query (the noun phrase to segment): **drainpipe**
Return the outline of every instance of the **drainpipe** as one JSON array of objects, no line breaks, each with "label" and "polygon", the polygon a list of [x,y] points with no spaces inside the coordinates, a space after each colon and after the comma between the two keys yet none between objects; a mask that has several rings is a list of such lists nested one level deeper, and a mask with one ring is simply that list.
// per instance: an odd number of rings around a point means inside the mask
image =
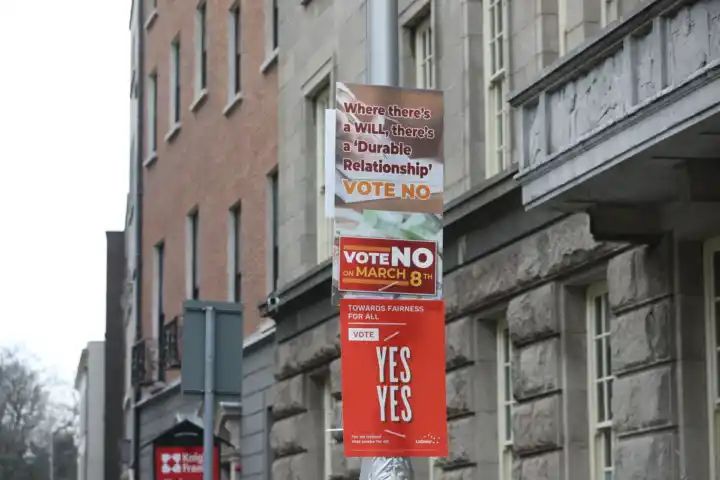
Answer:
[{"label": "drainpipe", "polygon": [[[144,132],[145,78],[144,57],[145,59],[143,23],[145,0],[137,0],[138,8],[136,21],[137,47],[138,103],[136,123],[137,127],[136,135],[137,149],[135,153],[135,192],[134,205],[135,213],[134,217],[135,227],[135,279],[134,298],[135,340],[142,339],[142,236],[143,217],[142,213],[143,191],[143,157],[145,138]],[[133,456],[132,466],[134,474],[134,480],[140,480],[141,476],[139,467],[140,449],[140,414],[133,403],[133,436],[132,440]],[[140,386],[135,386],[133,394],[134,404],[141,399],[141,390]]]}]

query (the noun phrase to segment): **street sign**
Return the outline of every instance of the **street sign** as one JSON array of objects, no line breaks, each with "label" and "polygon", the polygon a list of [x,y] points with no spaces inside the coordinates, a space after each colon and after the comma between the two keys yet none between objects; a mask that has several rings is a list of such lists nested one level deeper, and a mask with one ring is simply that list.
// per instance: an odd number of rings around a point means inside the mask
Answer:
[{"label": "street sign", "polygon": [[240,396],[242,387],[243,329],[241,306],[235,303],[196,301],[186,301],[184,305],[182,377],[182,391],[187,394],[203,394],[205,389],[205,350],[206,312],[208,308],[213,308],[214,314],[214,383],[214,392],[218,395],[227,395]]},{"label": "street sign", "polygon": [[[202,428],[186,420],[170,429],[153,440],[155,480],[203,480],[204,470],[203,465],[204,461],[203,448],[202,444],[204,432]],[[220,480],[220,441],[216,437],[213,442],[213,480]]]},{"label": "street sign", "polygon": [[341,304],[342,384],[343,400],[344,447],[346,456],[417,457],[448,456],[446,418],[445,385],[445,336],[444,305],[440,300],[342,299]]}]

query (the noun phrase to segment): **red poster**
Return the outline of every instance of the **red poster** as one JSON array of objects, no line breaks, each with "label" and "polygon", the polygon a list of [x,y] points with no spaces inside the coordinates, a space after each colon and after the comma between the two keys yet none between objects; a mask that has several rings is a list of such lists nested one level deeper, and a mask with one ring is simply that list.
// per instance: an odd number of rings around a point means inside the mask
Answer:
[{"label": "red poster", "polygon": [[342,356],[342,379],[344,450],[347,457],[442,457],[448,455],[446,416],[445,376],[445,339],[444,302],[437,300],[342,299],[340,305]]},{"label": "red poster", "polygon": [[342,236],[339,241],[340,253],[339,291],[368,292],[421,295],[435,295],[437,291],[436,285],[437,279],[437,244],[432,241],[419,241]]},{"label": "red poster", "polygon": [[[155,480],[203,480],[203,446],[156,446],[155,451]],[[216,445],[214,448],[214,478],[219,480],[220,462],[219,448]]]}]

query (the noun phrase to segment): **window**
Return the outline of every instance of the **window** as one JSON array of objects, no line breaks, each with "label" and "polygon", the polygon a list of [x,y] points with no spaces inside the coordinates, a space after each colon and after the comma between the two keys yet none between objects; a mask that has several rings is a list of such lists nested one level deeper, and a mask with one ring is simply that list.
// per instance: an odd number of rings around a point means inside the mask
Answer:
[{"label": "window", "polygon": [[207,87],[207,3],[203,2],[197,7],[196,14],[195,37],[195,97],[198,98],[203,94]]},{"label": "window", "polygon": [[514,402],[512,379],[512,343],[507,322],[504,320],[497,323],[497,351],[498,379],[497,383],[498,399],[498,429],[499,451],[499,479],[504,480],[512,479],[513,447],[512,417]]},{"label": "window", "polygon": [[330,379],[326,377],[322,385],[323,405],[323,432],[324,436],[323,463],[323,479],[327,479],[331,478],[332,472],[332,449],[335,442],[332,434],[333,422],[333,405],[334,401],[331,394]]},{"label": "window", "polygon": [[330,90],[327,85],[316,95],[313,102],[314,114],[315,144],[316,194],[316,224],[317,246],[317,259],[318,263],[330,258],[332,253],[333,241],[333,236],[332,219],[326,218],[325,205],[325,193],[326,189],[325,180],[325,110],[329,108],[330,100]]},{"label": "window", "polygon": [[157,371],[159,380],[164,380],[164,372],[161,354],[163,348],[162,341],[165,321],[164,300],[164,243],[158,243],[154,248],[154,257],[153,308],[154,319],[153,326],[153,337],[157,342]]},{"label": "window", "polygon": [[269,290],[273,292],[278,288],[279,269],[279,196],[278,174],[277,171],[269,175],[269,225],[269,261],[270,265],[268,271],[271,272],[269,279]]},{"label": "window", "polygon": [[228,102],[232,101],[241,91],[241,50],[242,46],[241,39],[241,9],[239,1],[229,10],[228,47]]},{"label": "window", "polygon": [[145,29],[148,30],[150,29],[158,15],[157,8],[157,0],[150,0],[146,14],[145,23]]},{"label": "window", "polygon": [[170,108],[171,130],[180,123],[181,117],[181,97],[180,60],[180,42],[178,38],[171,43],[170,74]]},{"label": "window", "polygon": [[619,4],[621,0],[598,0],[602,2],[601,15],[601,22],[603,27],[615,21],[619,18],[619,14],[620,6]]},{"label": "window", "polygon": [[568,10],[567,0],[558,0],[558,51],[560,56],[564,55],[567,50],[567,8]]},{"label": "window", "polygon": [[229,256],[228,260],[229,268],[229,297],[231,301],[238,303],[242,302],[242,267],[241,262],[242,244],[241,237],[242,239],[241,228],[242,224],[241,215],[241,209],[239,205],[234,207],[230,211],[229,234]]},{"label": "window", "polygon": [[279,48],[279,15],[278,0],[272,0],[272,46],[273,50]]},{"label": "window", "polygon": [[489,177],[502,171],[509,165],[507,149],[508,115],[505,99],[508,90],[507,61],[508,54],[506,37],[507,11],[507,0],[488,0],[486,4],[485,25],[486,38],[485,43],[485,57],[487,61],[485,66],[486,106],[486,176]]},{"label": "window", "polygon": [[196,210],[188,215],[187,219],[186,236],[187,240],[186,247],[186,293],[188,298],[193,299],[199,299],[200,294],[199,271],[200,260],[199,257],[199,212]]},{"label": "window", "polygon": [[711,468],[710,478],[716,479],[720,473],[720,456],[716,453],[720,447],[720,237],[708,242],[705,247],[704,261],[705,279],[706,315],[707,328],[706,335],[708,346],[708,377],[710,432],[709,444],[710,448]]},{"label": "window", "polygon": [[431,16],[429,15],[424,19],[415,27],[414,34],[414,51],[416,71],[416,88],[430,89],[435,88],[434,57],[433,32],[431,22]]},{"label": "window", "polygon": [[615,441],[612,426],[612,413],[613,377],[611,369],[610,338],[610,314],[607,290],[605,285],[597,285],[589,288],[587,297],[588,339],[589,393],[591,472],[591,480],[612,480],[614,476],[614,461],[613,450]]},{"label": "window", "polygon": [[157,73],[152,73],[148,78],[147,112],[148,131],[147,129],[148,136],[147,141],[149,154],[148,157],[152,157],[156,155],[157,149],[157,133],[158,127],[157,104],[158,93],[157,82]]}]

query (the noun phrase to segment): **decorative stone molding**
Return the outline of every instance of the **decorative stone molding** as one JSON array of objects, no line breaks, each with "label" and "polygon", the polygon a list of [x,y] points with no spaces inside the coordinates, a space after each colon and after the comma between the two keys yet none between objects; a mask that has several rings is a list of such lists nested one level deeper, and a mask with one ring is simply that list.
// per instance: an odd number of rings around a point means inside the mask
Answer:
[{"label": "decorative stone molding", "polygon": [[561,448],[563,443],[563,434],[561,404],[561,395],[554,395],[516,405],[513,414],[514,452],[520,456],[525,456],[545,451]]},{"label": "decorative stone molding", "polygon": [[523,344],[557,334],[559,330],[558,299],[555,284],[549,283],[513,298],[509,304],[507,314],[512,339],[515,344]]},{"label": "decorative stone molding", "polygon": [[668,299],[626,313],[611,319],[611,348],[612,370],[616,374],[674,358],[674,344],[673,317],[672,302]]},{"label": "decorative stone molding", "polygon": [[516,349],[514,362],[516,366],[513,370],[513,388],[515,398],[521,400],[555,391],[561,389],[560,362],[560,344],[558,338],[553,338]]},{"label": "decorative stone molding", "polygon": [[[523,186],[523,200],[526,205],[536,205],[553,196],[569,183],[593,176],[602,162],[610,162],[617,153],[607,150],[604,157],[584,164],[585,169],[566,169],[560,176],[559,166],[590,148],[678,101],[689,92],[699,89],[720,77],[720,4],[715,0],[688,2],[677,0],[657,0],[559,60],[531,85],[514,94],[510,100],[519,117],[515,148],[520,154],[518,179]],[[706,102],[717,103],[717,96],[709,95]],[[650,140],[657,132],[646,135]],[[555,175],[555,180],[549,181],[549,175]],[[664,126],[656,125],[661,133]]]},{"label": "decorative stone molding", "polygon": [[620,439],[616,448],[615,477],[619,479],[635,479],[678,480],[678,445],[674,434],[669,432],[653,435]]},{"label": "decorative stone molding", "polygon": [[676,410],[674,406],[675,393],[674,388],[674,376],[671,366],[665,366],[631,375],[623,376],[616,379],[613,387],[614,393],[613,397],[614,429],[619,435],[657,428],[671,426],[676,422]]}]

